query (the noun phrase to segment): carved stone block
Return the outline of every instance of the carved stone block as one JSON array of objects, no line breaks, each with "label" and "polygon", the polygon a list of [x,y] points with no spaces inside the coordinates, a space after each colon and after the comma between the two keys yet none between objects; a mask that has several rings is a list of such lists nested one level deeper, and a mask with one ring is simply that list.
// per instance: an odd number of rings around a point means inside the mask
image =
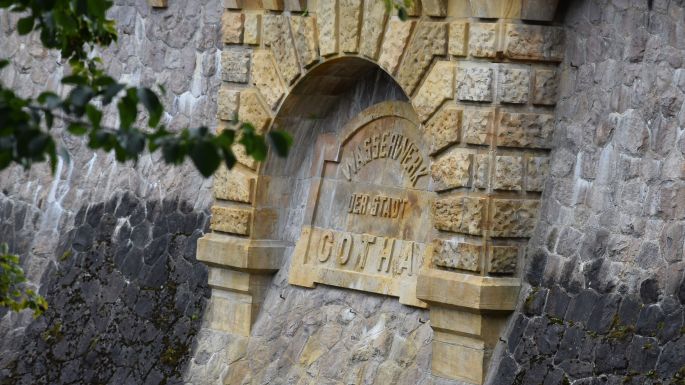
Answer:
[{"label": "carved stone block", "polygon": [[272,109],[274,110],[285,93],[285,87],[281,81],[276,69],[276,66],[272,54],[267,51],[254,52],[251,70],[251,78],[254,85],[260,92]]},{"label": "carved stone block", "polygon": [[254,13],[246,13],[244,17],[244,33],[243,40],[245,44],[258,45],[260,44],[261,32],[261,15]]},{"label": "carved stone block", "polygon": [[493,180],[493,188],[503,190],[522,190],[523,169],[522,158],[519,156],[496,156],[495,161],[495,174]]},{"label": "carved stone block", "polygon": [[493,99],[493,69],[488,66],[479,66],[475,67],[457,68],[457,74],[456,89],[457,99],[467,101],[478,101],[491,102]]},{"label": "carved stone block", "polygon": [[435,55],[442,55],[446,54],[447,47],[447,24],[443,22],[423,21],[418,23],[414,36],[407,50],[398,74],[398,81],[407,94],[412,94],[417,85],[423,77]]},{"label": "carved stone block", "polygon": [[315,32],[315,21],[313,17],[307,16],[291,16],[291,28],[296,48],[299,58],[300,64],[305,67],[309,67],[317,61],[318,55]]},{"label": "carved stone block", "polygon": [[489,273],[500,274],[512,274],[516,272],[518,261],[518,246],[492,246],[490,250],[489,269]]},{"label": "carved stone block", "polygon": [[556,104],[557,97],[558,79],[557,81],[556,71],[552,70],[535,70],[535,79],[533,97],[533,103],[539,105],[549,105],[551,106]]},{"label": "carved stone block", "polygon": [[437,266],[453,269],[470,270],[468,271],[479,272],[481,269],[481,260],[483,252],[483,248],[481,245],[466,243],[460,241],[446,240],[435,240],[433,244],[433,264]]},{"label": "carved stone block", "polygon": [[250,51],[244,50],[238,50],[224,49],[221,53],[222,80],[237,83],[247,83],[248,79],[250,63]]},{"label": "carved stone block", "polygon": [[242,13],[236,12],[224,12],[221,20],[222,24],[222,28],[223,42],[226,44],[242,44],[243,24],[244,17]]},{"label": "carved stone block", "polygon": [[427,140],[430,144],[430,152],[434,153],[446,147],[451,144],[459,142],[460,129],[462,112],[456,105],[445,105],[429,120],[425,127],[425,133]]},{"label": "carved stone block", "polygon": [[505,56],[515,59],[540,60],[543,61],[559,61],[563,58],[564,46],[564,32],[561,27],[518,24],[506,24],[504,51]]},{"label": "carved stone block", "polygon": [[269,14],[265,16],[264,35],[265,45],[270,46],[279,69],[280,73],[287,84],[291,84],[300,74],[300,68],[296,57],[297,53],[290,33],[290,29],[287,24],[289,19],[284,15],[279,15]]},{"label": "carved stone block", "polygon": [[381,41],[380,41],[387,19],[387,13],[383,2],[373,1],[364,1],[360,47],[360,53],[363,55],[372,59],[376,59],[378,54]]},{"label": "carved stone block", "polygon": [[476,188],[487,189],[489,184],[490,166],[490,154],[478,154],[474,156],[474,185]]},{"label": "carved stone block", "polygon": [[497,237],[531,237],[537,220],[539,201],[535,200],[494,199],[492,205],[492,214],[490,222],[491,229],[491,235]]},{"label": "carved stone block", "polygon": [[482,233],[482,226],[484,206],[486,201],[484,198],[468,197],[450,197],[448,198],[436,199],[433,203],[432,210],[434,226],[439,230],[478,235]]},{"label": "carved stone block", "polygon": [[530,85],[530,71],[526,69],[511,68],[502,66],[500,70],[499,75],[499,98],[501,102],[506,103],[524,104],[528,102]]},{"label": "carved stone block", "polygon": [[546,156],[532,156],[527,159],[526,184],[526,189],[529,191],[542,191],[549,171],[550,165],[549,158]]},{"label": "carved stone block", "polygon": [[239,91],[231,89],[223,85],[218,91],[217,100],[217,115],[219,119],[223,120],[228,121],[232,120],[236,118],[238,113],[239,99]]},{"label": "carved stone block", "polygon": [[494,110],[465,109],[463,113],[462,128],[464,132],[464,141],[470,144],[485,145],[489,144],[494,120]]},{"label": "carved stone block", "polygon": [[469,27],[469,55],[476,57],[492,58],[496,57],[497,52],[497,48],[496,44],[498,25],[494,23],[472,23]]},{"label": "carved stone block", "polygon": [[403,21],[393,18],[388,22],[388,26],[384,36],[378,63],[383,68],[389,73],[394,74],[397,68],[400,59],[405,49],[409,39],[411,31],[415,23],[413,20]]},{"label": "carved stone block", "polygon": [[319,1],[317,7],[317,20],[318,39],[320,50],[320,54],[323,56],[327,56],[337,52],[337,11],[336,13],[337,4],[337,0],[331,0],[327,1]]},{"label": "carved stone block", "polygon": [[498,146],[517,147],[551,148],[551,142],[554,125],[554,116],[550,114],[518,113],[505,112],[501,112],[499,120],[496,140]]},{"label": "carved stone block", "polygon": [[253,210],[233,208],[221,206],[212,206],[211,211],[211,228],[216,231],[242,235],[249,235],[252,212]]},{"label": "carved stone block", "polygon": [[340,0],[340,41],[341,51],[346,52],[354,53],[358,52],[361,9],[361,0]]},{"label": "carved stone block", "polygon": [[435,161],[431,166],[431,175],[434,181],[436,191],[444,190],[459,187],[465,187],[469,185],[470,169],[472,161],[472,155],[467,153],[453,151]]},{"label": "carved stone block", "polygon": [[453,98],[454,86],[454,62],[441,61],[436,63],[427,75],[412,102],[421,121],[428,119],[433,113],[445,100]]},{"label": "carved stone block", "polygon": [[252,186],[254,182],[254,176],[235,170],[228,171],[225,166],[221,165],[214,176],[214,192],[215,198],[239,202],[250,203],[252,199]]},{"label": "carved stone block", "polygon": [[449,40],[448,51],[450,55],[459,56],[466,56],[467,54],[468,23],[460,21],[455,22],[451,22],[449,25]]}]

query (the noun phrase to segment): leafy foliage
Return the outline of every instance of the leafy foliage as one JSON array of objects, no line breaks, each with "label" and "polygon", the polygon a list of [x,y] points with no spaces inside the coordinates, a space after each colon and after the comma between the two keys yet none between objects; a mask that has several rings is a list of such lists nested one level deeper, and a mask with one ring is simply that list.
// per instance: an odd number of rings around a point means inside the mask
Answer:
[{"label": "leafy foliage", "polygon": [[[160,150],[166,163],[179,164],[189,157],[203,177],[211,176],[222,162],[231,169],[237,161],[232,149],[235,144],[243,145],[248,156],[260,161],[265,159],[268,148],[266,138],[257,132],[250,123],[234,121],[232,126],[215,135],[207,127],[187,128],[177,133],[169,131],[162,121],[164,110],[157,93],[150,88],[131,86],[118,82],[101,69],[101,59],[93,54],[96,46],[107,46],[117,40],[114,21],[106,18],[106,12],[112,5],[112,1],[100,0],[0,0],[0,7],[23,14],[17,25],[18,33],[24,35],[36,31],[45,48],[58,49],[72,72],[61,80],[70,90],[65,98],[47,90],[35,99],[21,97],[0,83],[0,171],[15,162],[29,169],[33,163],[49,160],[54,173],[59,147],[50,131],[56,119],[63,121],[70,135],[86,137],[89,148],[114,152],[117,161],[137,160],[146,149],[152,152]],[[270,142],[281,156],[286,156],[292,141],[287,132],[275,130],[269,134]],[[117,108],[119,121],[118,127],[104,127],[102,120],[105,108]],[[135,126],[144,110],[147,114],[147,129]],[[0,70],[10,63],[6,60],[0,60]]]},{"label": "leafy foliage", "polygon": [[22,288],[22,284],[26,281],[23,271],[19,264],[19,257],[15,255],[9,254],[7,244],[0,244],[0,308],[7,308],[13,311],[20,311],[26,309],[33,309],[35,318],[41,315],[47,308],[47,303],[44,298],[36,294],[33,290]]},{"label": "leafy foliage", "polygon": [[386,7],[386,9],[389,13],[393,8],[397,10],[397,15],[400,20],[405,21],[409,18],[408,12],[408,8],[411,8],[413,4],[413,0],[384,0]]}]

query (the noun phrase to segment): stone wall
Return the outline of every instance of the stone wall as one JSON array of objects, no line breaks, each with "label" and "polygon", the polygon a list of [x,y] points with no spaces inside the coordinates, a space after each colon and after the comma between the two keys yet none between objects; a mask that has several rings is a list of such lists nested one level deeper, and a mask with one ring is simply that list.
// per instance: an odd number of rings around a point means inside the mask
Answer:
[{"label": "stone wall", "polygon": [[[134,383],[139,384],[183,383],[193,349],[208,332],[200,332],[208,292],[206,268],[195,261],[195,242],[208,226],[208,208],[211,201],[211,180],[205,180],[188,164],[175,168],[165,166],[158,155],[144,155],[137,163],[117,164],[112,154],[90,151],[82,140],[61,134],[63,127],[57,126],[56,132],[65,142],[71,161],[59,160],[54,178],[46,165],[36,165],[29,172],[15,166],[0,173],[0,242],[8,242],[11,251],[20,255],[31,286],[39,289],[51,305],[46,315],[34,321],[29,313],[0,313],[0,384]],[[166,84],[166,121],[174,130],[187,125],[215,125],[221,1],[175,1],[166,11],[153,10],[145,0],[116,1],[110,15],[118,22],[119,44],[101,52],[108,72],[134,84]],[[56,54],[42,49],[35,36],[21,39],[15,34],[16,16],[0,12],[0,52],[14,61],[0,73],[3,84],[18,90],[21,95],[36,95],[47,87],[62,92],[59,81],[66,67]],[[103,122],[114,125],[117,114],[108,112]]]},{"label": "stone wall", "polygon": [[683,247],[685,232],[685,156],[683,67],[685,10],[682,1],[615,1],[585,0],[569,2],[565,18],[567,49],[563,63],[551,173],[544,195],[540,221],[529,247],[529,263],[526,280],[531,286],[522,293],[520,305],[507,337],[503,357],[492,384],[682,384],[685,380],[685,330],[683,321],[685,298]]}]

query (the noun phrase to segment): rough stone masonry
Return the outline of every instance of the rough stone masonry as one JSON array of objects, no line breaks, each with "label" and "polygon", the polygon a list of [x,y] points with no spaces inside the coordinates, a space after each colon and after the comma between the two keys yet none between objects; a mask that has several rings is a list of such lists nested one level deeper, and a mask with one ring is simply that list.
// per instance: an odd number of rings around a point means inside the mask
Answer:
[{"label": "rough stone masonry", "polygon": [[[0,240],[20,255],[31,284],[49,299],[50,311],[34,321],[29,314],[0,313],[0,384],[474,384],[685,384],[685,71],[685,3],[677,0],[575,0],[563,2],[522,0],[421,0],[410,12],[406,23],[386,14],[381,0],[173,1],[120,0],[110,14],[118,23],[120,43],[102,53],[109,72],[133,83],[166,83],[167,120],[172,128],[206,123],[219,129],[236,114],[263,132],[275,126],[291,131],[296,142],[289,160],[270,159],[261,166],[241,156],[238,168],[205,181],[188,165],[167,169],[155,154],[132,164],[117,164],[110,154],[92,152],[80,141],[62,134],[72,160],[59,162],[54,178],[44,166],[26,172],[16,167],[0,173]],[[409,198],[401,179],[404,171],[376,158],[342,181],[377,183],[363,191],[357,186],[326,189],[336,158],[346,127],[365,127],[361,120],[397,116],[398,109],[367,116],[364,112],[390,100],[408,107],[409,131],[421,136],[416,152],[425,153],[429,173],[416,179],[433,201],[407,201],[408,216],[416,206],[426,215],[393,218],[364,216],[368,229],[348,207],[352,196]],[[402,281],[400,299],[364,287],[371,281],[329,270],[314,289],[295,286],[314,277],[298,263],[308,224],[323,224],[337,231],[388,234],[400,240],[420,228],[431,254],[417,256],[417,282]],[[58,90],[64,63],[35,40],[16,37],[16,16],[1,13],[0,51],[14,62],[0,73],[1,81],[27,96],[49,88]],[[330,217],[336,204],[354,220],[342,223]],[[315,175],[322,175],[322,189],[340,195],[315,193]]]}]

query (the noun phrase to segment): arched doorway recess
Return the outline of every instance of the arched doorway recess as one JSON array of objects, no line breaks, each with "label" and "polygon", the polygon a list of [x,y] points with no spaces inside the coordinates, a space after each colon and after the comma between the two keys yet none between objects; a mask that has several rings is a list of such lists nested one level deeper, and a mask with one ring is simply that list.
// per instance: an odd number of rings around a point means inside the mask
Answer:
[{"label": "arched doorway recess", "polygon": [[[425,0],[410,12],[410,21],[403,22],[386,14],[382,1],[334,0],[271,2],[264,1],[226,2],[223,24],[222,76],[225,81],[218,95],[219,126],[236,115],[264,131],[275,125],[293,128],[330,109],[345,88],[345,77],[354,78],[377,66],[389,74],[409,98],[413,111],[384,114],[383,119],[405,118],[419,128],[429,159],[426,191],[435,191],[435,198],[420,206],[430,214],[431,239],[427,240],[410,294],[397,292],[364,278],[352,285],[348,278],[325,278],[308,276],[307,269],[291,268],[291,283],[308,286],[319,282],[377,292],[398,296],[403,303],[428,307],[434,332],[432,368],[435,375],[482,384],[492,353],[509,315],[516,307],[527,240],[535,227],[541,191],[548,171],[548,155],[554,120],[557,64],[563,52],[563,30],[549,24],[557,6],[548,1],[461,0],[457,1]],[[292,188],[287,170],[270,169],[239,156],[240,165],[229,173],[222,170],[215,179],[216,204],[212,208],[212,232],[198,242],[198,258],[210,266],[209,282],[213,289],[209,327],[248,336],[271,275],[283,267],[283,255],[303,236],[312,236],[322,248],[315,257],[328,261],[326,245],[338,241],[304,231],[286,240],[283,211],[275,197]],[[311,155],[293,157],[294,161],[308,160],[315,171],[342,160],[335,153],[351,137],[320,137]],[[307,251],[295,250],[294,263],[306,264]],[[297,143],[303,148],[314,143]],[[306,227],[307,210],[302,213]],[[279,173],[287,178],[271,178]]]}]

